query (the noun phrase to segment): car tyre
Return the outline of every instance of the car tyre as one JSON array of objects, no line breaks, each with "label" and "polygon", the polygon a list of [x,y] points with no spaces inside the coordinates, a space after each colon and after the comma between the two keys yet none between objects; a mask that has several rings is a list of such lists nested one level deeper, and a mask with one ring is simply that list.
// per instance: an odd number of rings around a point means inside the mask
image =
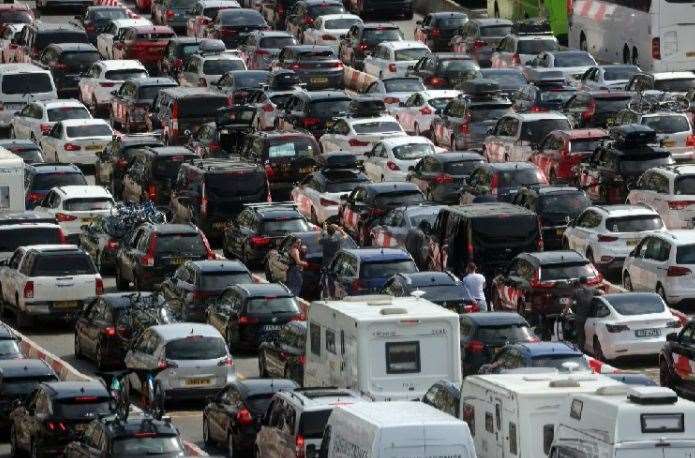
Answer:
[{"label": "car tyre", "polygon": [[25,329],[31,325],[31,320],[29,316],[24,312],[20,309],[19,300],[18,296],[16,296],[16,310],[15,314],[16,322],[16,326],[20,329]]},{"label": "car tyre", "polygon": [[210,447],[212,444],[210,437],[209,430],[209,422],[207,416],[203,416],[202,433],[202,437],[203,443],[205,447]]},{"label": "car tyre", "polygon": [[98,342],[95,353],[95,361],[98,371],[102,371],[106,369],[108,365],[104,363],[103,343],[102,342]]},{"label": "car tyre", "polygon": [[225,329],[225,339],[227,342],[229,347],[232,347],[232,337],[231,328],[229,328],[228,325]]},{"label": "car tyre", "polygon": [[594,336],[593,341],[592,349],[594,357],[604,362],[608,362],[603,352],[601,344],[597,336]]},{"label": "car tyre", "polygon": [[657,284],[655,292],[662,298],[667,305],[668,305],[668,303],[665,290],[663,286],[659,283],[660,284]]},{"label": "car tyre", "polygon": [[154,395],[150,407],[151,412],[153,417],[157,419],[161,419],[164,415],[166,411],[166,393],[161,384],[157,383],[154,389]]},{"label": "car tyre", "polygon": [[623,286],[625,289],[629,291],[633,291],[633,286],[631,282],[631,278],[629,273],[626,270],[623,275],[623,281],[622,279]]},{"label": "car tyre", "polygon": [[116,280],[116,286],[119,291],[127,291],[129,288],[129,282],[122,277],[121,270],[118,266],[116,269],[115,282]]},{"label": "car tyre", "polygon": [[79,360],[83,358],[83,352],[82,352],[80,340],[76,331],[74,338],[74,355],[77,360]]},{"label": "car tyre", "polygon": [[549,181],[551,185],[554,185],[558,183],[557,176],[555,171],[554,169],[550,171],[549,176]]},{"label": "car tyre", "polygon": [[674,381],[667,363],[663,357],[660,357],[659,366],[659,381],[660,385],[664,387],[671,388],[674,386]]}]

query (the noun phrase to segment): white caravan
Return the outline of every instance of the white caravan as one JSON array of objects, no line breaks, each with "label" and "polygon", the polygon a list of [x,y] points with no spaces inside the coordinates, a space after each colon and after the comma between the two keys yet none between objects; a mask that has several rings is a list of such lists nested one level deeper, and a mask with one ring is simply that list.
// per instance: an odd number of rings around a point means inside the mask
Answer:
[{"label": "white caravan", "polygon": [[337,407],[332,412],[325,429],[319,458],[391,458],[414,457],[442,457],[475,458],[476,454],[473,441],[468,427],[465,422],[444,413],[431,406],[418,402],[397,401],[393,402],[366,402]]},{"label": "white caravan", "polygon": [[4,148],[0,148],[0,212],[20,212],[25,210],[24,181],[24,163],[21,158]]},{"label": "white caravan", "polygon": [[409,400],[420,399],[435,381],[444,379],[459,384],[462,378],[461,372],[459,315],[421,298],[370,295],[348,297],[338,301],[314,301],[309,309],[304,378],[304,386],[333,386],[352,389],[374,401]]},{"label": "white caravan", "polygon": [[560,412],[551,453],[551,457],[572,456],[584,456],[594,458],[692,458],[695,454],[695,403],[679,398],[673,390],[661,387],[624,387],[599,388],[594,394],[579,394],[568,397]]},{"label": "white caravan", "polygon": [[555,424],[560,410],[568,396],[576,393],[593,392],[604,386],[625,386],[606,376],[595,374],[562,374],[543,373],[539,374],[510,374],[476,375],[466,377],[462,385],[460,402],[461,410],[460,417],[468,424],[474,439],[478,458],[500,458],[504,457],[539,458],[547,456],[553,441]]}]

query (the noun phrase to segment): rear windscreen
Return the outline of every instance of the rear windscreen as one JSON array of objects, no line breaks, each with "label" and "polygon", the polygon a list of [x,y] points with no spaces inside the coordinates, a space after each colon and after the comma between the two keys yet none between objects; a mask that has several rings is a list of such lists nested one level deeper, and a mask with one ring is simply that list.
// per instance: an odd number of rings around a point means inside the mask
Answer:
[{"label": "rear windscreen", "polygon": [[578,192],[574,193],[565,193],[554,195],[551,194],[543,196],[539,199],[538,212],[546,214],[553,213],[576,215],[590,205],[590,201],[586,195],[582,192]]},{"label": "rear windscreen", "polygon": [[570,143],[572,152],[592,152],[601,145],[602,142],[601,139],[584,139],[580,140],[571,140]]},{"label": "rear windscreen", "polygon": [[691,195],[695,194],[695,175],[686,175],[678,177],[677,175],[674,185],[674,193],[678,195]]},{"label": "rear windscreen", "polygon": [[376,208],[382,208],[398,206],[416,205],[424,201],[424,197],[422,193],[418,191],[404,191],[400,192],[389,192],[380,194],[374,197],[374,201],[373,203]]},{"label": "rear windscreen", "polygon": [[28,164],[44,162],[44,159],[42,155],[40,150],[36,149],[24,149],[20,150],[16,150],[12,152],[22,158],[24,163]]},{"label": "rear windscreen", "polygon": [[154,161],[153,170],[153,175],[157,178],[174,180],[177,176],[182,163],[187,160],[191,159],[191,157],[186,155],[182,155],[180,156],[163,157]]},{"label": "rear windscreen", "polygon": [[526,84],[527,81],[523,74],[519,71],[498,71],[486,69],[483,74],[484,78],[493,80],[498,83],[499,87],[504,90],[513,89],[517,89]]},{"label": "rear windscreen", "polygon": [[147,85],[149,86],[143,86],[139,88],[138,95],[137,97],[140,99],[147,99],[152,100],[156,98],[156,97],[162,89],[170,87],[169,85],[165,86]]},{"label": "rear windscreen", "polygon": [[297,44],[297,40],[293,37],[287,36],[281,36],[279,37],[267,37],[261,39],[259,48],[275,49],[279,49],[289,46]]},{"label": "rear windscreen", "polygon": [[345,30],[350,28],[351,26],[361,22],[358,18],[344,18],[342,19],[333,19],[324,21],[325,28],[330,30],[332,29],[341,30]]},{"label": "rear windscreen", "polygon": [[392,260],[388,261],[375,261],[373,262],[363,261],[360,267],[360,278],[366,279],[380,277],[390,277],[397,274],[404,273],[413,273],[418,271],[417,267],[413,261],[409,260]]},{"label": "rear windscreen", "polygon": [[530,328],[525,324],[510,324],[512,325],[490,326],[486,325],[478,328],[477,338],[485,343],[500,344],[520,342],[529,342],[534,340],[536,338]]},{"label": "rear windscreen", "polygon": [[661,313],[665,312],[665,305],[663,301],[658,295],[652,294],[637,295],[637,293],[623,296],[617,295],[611,296],[608,301],[617,313],[625,316],[646,314]]},{"label": "rear windscreen", "polygon": [[105,397],[82,396],[74,398],[55,400],[53,404],[53,413],[57,418],[72,419],[90,419],[95,418],[100,414],[107,414],[112,412],[110,406],[109,398]]},{"label": "rear windscreen", "polygon": [[7,74],[2,77],[2,93],[7,94],[27,94],[51,92],[54,88],[50,75],[46,73],[23,73],[19,74]]},{"label": "rear windscreen", "polygon": [[228,71],[239,70],[245,70],[245,65],[243,61],[239,59],[215,59],[211,60],[206,60],[203,65],[203,73],[206,75],[222,75]]},{"label": "rear windscreen", "polygon": [[518,42],[517,53],[520,54],[527,54],[536,55],[542,52],[547,51],[555,51],[559,49],[559,45],[556,39],[552,38],[546,39],[521,40]]},{"label": "rear windscreen", "polygon": [[86,108],[77,106],[69,106],[65,107],[51,108],[47,110],[48,120],[51,122],[57,122],[65,120],[74,119],[91,119],[92,117],[88,110]]},{"label": "rear windscreen", "polygon": [[111,451],[116,456],[147,456],[154,455],[181,456],[183,452],[180,441],[177,436],[144,436],[142,437],[125,437],[114,440]]},{"label": "rear windscreen", "polygon": [[0,231],[0,252],[13,252],[17,247],[25,245],[46,244],[58,244],[62,243],[60,232],[60,228],[39,228],[30,226],[14,229],[7,229]]},{"label": "rear windscreen", "polygon": [[310,51],[298,52],[297,55],[298,60],[308,61],[325,60],[332,60],[336,58],[335,53],[330,49],[326,49],[324,50]]},{"label": "rear windscreen", "polygon": [[106,79],[110,80],[123,81],[127,81],[147,78],[149,76],[145,70],[135,69],[125,69],[123,70],[117,70],[107,71],[105,74]]},{"label": "rear windscreen", "polygon": [[655,230],[661,229],[663,227],[663,223],[661,219],[658,215],[643,215],[639,216],[631,216],[616,218],[608,218],[605,223],[608,230],[612,232],[635,232]]},{"label": "rear windscreen", "polygon": [[436,21],[437,26],[444,28],[457,28],[462,26],[468,22],[468,18],[465,16],[460,16],[458,17],[449,17],[441,18]]},{"label": "rear windscreen", "polygon": [[273,391],[269,393],[264,393],[251,396],[246,398],[245,403],[248,408],[254,416],[261,417],[267,412],[269,405],[274,395]]},{"label": "rear windscreen", "polygon": [[351,99],[334,99],[332,100],[318,100],[310,103],[310,113],[315,116],[322,117],[331,117],[350,112]]},{"label": "rear windscreen", "polygon": [[250,71],[245,71],[243,72],[235,73],[234,78],[235,86],[238,88],[257,88],[262,86],[260,85],[269,83],[270,78],[270,74],[268,72]]},{"label": "rear windscreen", "polygon": [[670,134],[686,132],[692,133],[692,130],[688,121],[688,118],[684,115],[674,114],[672,115],[666,115],[650,116],[642,118],[642,125],[645,125],[653,129],[658,134]]},{"label": "rear windscreen", "polygon": [[315,438],[313,439],[321,438],[329,417],[332,411],[330,408],[325,410],[315,411],[306,411],[301,414],[298,434],[299,434],[306,438]]},{"label": "rear windscreen", "polygon": [[231,26],[266,26],[267,24],[264,18],[258,11],[242,10],[225,10],[218,13],[218,21],[220,25]]},{"label": "rear windscreen", "polygon": [[295,218],[291,219],[268,220],[263,222],[261,232],[265,235],[281,235],[294,232],[302,232],[311,230],[311,227],[305,219],[301,218]]},{"label": "rear windscreen", "polygon": [[656,157],[649,159],[645,158],[642,156],[626,156],[622,158],[619,163],[619,171],[625,174],[638,175],[649,169],[656,167],[672,164],[673,160],[668,154],[660,154],[661,157]]},{"label": "rear windscreen", "polygon": [[371,122],[356,124],[353,125],[353,130],[358,134],[377,134],[382,133],[403,132],[402,128],[397,122],[385,121],[374,121],[376,122]]},{"label": "rear windscreen", "polygon": [[523,122],[521,129],[521,140],[538,144],[544,139],[546,135],[555,130],[571,130],[571,125],[567,119],[544,119],[540,120]]},{"label": "rear windscreen", "polygon": [[220,337],[207,337],[194,335],[189,337],[171,341],[165,345],[165,354],[167,359],[178,360],[201,360],[218,359],[227,356],[227,352],[224,340]]},{"label": "rear windscreen", "polygon": [[138,34],[136,38],[139,41],[154,41],[167,40],[176,36],[170,32],[163,32],[161,33],[148,33]]},{"label": "rear windscreen", "polygon": [[444,171],[450,175],[457,176],[470,175],[477,166],[483,163],[482,159],[478,160],[473,160],[450,162],[444,162]]},{"label": "rear windscreen", "polygon": [[625,109],[630,101],[630,97],[621,98],[614,97],[610,98],[603,99],[599,98],[596,98],[596,110],[599,112],[603,112],[616,113]]},{"label": "rear windscreen", "polygon": [[511,33],[512,27],[511,25],[500,25],[498,26],[488,26],[480,27],[480,35],[483,37],[503,37]]},{"label": "rear windscreen", "polygon": [[484,104],[471,106],[470,117],[471,122],[480,122],[497,119],[513,111],[510,103],[506,103],[502,104]]},{"label": "rear windscreen", "polygon": [[292,313],[298,313],[299,311],[295,297],[258,297],[256,298],[251,298],[247,300],[247,313],[251,315],[258,314]]},{"label": "rear windscreen", "polygon": [[71,68],[85,70],[92,64],[100,59],[100,54],[96,51],[83,51],[81,52],[65,52],[61,54],[60,61],[61,63]]},{"label": "rear windscreen", "polygon": [[88,184],[84,175],[80,173],[74,173],[66,172],[68,173],[58,172],[59,173],[41,174],[35,175],[32,184],[32,190],[45,190],[60,186],[75,185],[86,185]]},{"label": "rear windscreen", "polygon": [[195,0],[170,0],[169,6],[172,8],[183,9],[191,9],[195,6],[196,2]]},{"label": "rear windscreen", "polygon": [[78,199],[70,199],[63,202],[64,209],[68,211],[95,211],[108,210],[112,208],[114,204],[112,199],[108,198],[80,198]]},{"label": "rear windscreen", "polygon": [[205,272],[201,277],[200,286],[203,290],[220,291],[231,285],[243,283],[248,283],[253,282],[252,278],[249,273],[243,272]]},{"label": "rear windscreen", "polygon": [[541,267],[541,275],[540,279],[543,281],[551,281],[572,279],[576,279],[582,277],[594,277],[597,273],[592,264],[585,262],[587,263],[556,264],[546,265]]},{"label": "rear windscreen", "polygon": [[206,248],[200,235],[191,233],[192,234],[157,234],[156,252],[160,255],[167,255],[193,257],[202,257],[206,256],[207,252]]},{"label": "rear windscreen", "polygon": [[420,48],[416,48],[397,50],[395,53],[395,61],[416,61],[430,54],[431,54],[430,50],[425,48]]},{"label": "rear windscreen", "polygon": [[119,19],[125,19],[128,17],[125,8],[113,8],[111,9],[100,9],[92,11],[92,18],[97,21],[103,21]]},{"label": "rear windscreen", "polygon": [[255,195],[263,192],[266,188],[266,178],[264,173],[260,171],[251,171],[240,173],[224,173],[208,175],[206,179],[206,190],[207,194],[214,198],[227,199],[236,198],[242,196]]},{"label": "rear windscreen", "polygon": [[331,193],[344,193],[352,191],[356,186],[365,182],[369,180],[365,179],[359,179],[351,180],[347,179],[343,181],[329,181],[326,185],[326,192]]},{"label": "rear windscreen", "polygon": [[66,127],[66,135],[68,138],[85,137],[111,137],[113,133],[109,126],[105,124],[96,124],[92,125],[72,126]]},{"label": "rear windscreen", "polygon": [[411,92],[425,90],[425,88],[422,82],[419,78],[395,78],[393,79],[389,79],[383,82],[386,92]]},{"label": "rear windscreen", "polygon": [[35,47],[42,49],[51,44],[64,43],[89,43],[88,35],[84,32],[57,31],[55,32],[50,32],[40,33],[36,35]]},{"label": "rear windscreen", "polygon": [[8,396],[27,395],[37,388],[40,383],[47,382],[58,381],[57,377],[46,375],[48,376],[26,377],[21,377],[3,378],[2,383],[0,386],[0,392]]},{"label": "rear windscreen", "polygon": [[500,187],[509,187],[530,186],[542,184],[546,184],[546,179],[539,170],[532,168],[522,168],[524,169],[505,170],[501,170],[496,173],[497,180]]},{"label": "rear windscreen", "polygon": [[403,40],[403,36],[402,32],[398,29],[376,28],[378,29],[367,29],[363,31],[362,40],[363,41],[370,45],[375,45],[382,42],[391,41],[398,41]]},{"label": "rear windscreen", "polygon": [[14,10],[6,10],[0,12],[0,23],[5,24],[19,24],[21,23],[28,24],[33,22],[33,19],[30,13],[26,11]]},{"label": "rear windscreen", "polygon": [[416,160],[435,153],[434,145],[429,144],[418,143],[414,144],[410,144],[393,147],[392,151],[395,157],[400,160]]},{"label": "rear windscreen", "polygon": [[593,58],[589,55],[585,53],[560,53],[555,55],[554,66],[557,67],[569,67],[592,66],[597,65]]},{"label": "rear windscreen", "polygon": [[179,111],[178,118],[194,118],[213,117],[217,109],[227,106],[228,99],[224,96],[200,96],[181,99],[177,102]]},{"label": "rear windscreen", "polygon": [[73,253],[62,253],[58,254],[43,254],[35,257],[31,272],[31,276],[58,276],[81,275],[96,274],[96,269],[91,259],[87,254]]},{"label": "rear windscreen", "polygon": [[319,152],[315,145],[315,142],[311,139],[303,137],[292,137],[290,138],[276,137],[268,139],[268,155],[270,159],[279,158],[306,157],[312,157]]},{"label": "rear windscreen", "polygon": [[618,66],[614,67],[604,67],[604,80],[608,81],[615,80],[628,80],[635,74],[640,72],[639,68],[635,66],[625,66],[623,67]]},{"label": "rear windscreen", "polygon": [[503,214],[486,217],[472,218],[472,229],[477,239],[483,244],[497,245],[507,243],[510,241],[535,239],[538,235],[538,222],[535,215],[514,215]]}]

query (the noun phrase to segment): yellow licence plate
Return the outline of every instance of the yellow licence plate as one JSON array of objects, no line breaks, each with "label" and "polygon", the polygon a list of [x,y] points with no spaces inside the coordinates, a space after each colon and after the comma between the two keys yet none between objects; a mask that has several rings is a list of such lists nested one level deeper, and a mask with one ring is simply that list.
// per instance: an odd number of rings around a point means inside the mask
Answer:
[{"label": "yellow licence plate", "polygon": [[328,78],[326,77],[314,77],[310,78],[311,83],[316,84],[324,84],[328,82]]},{"label": "yellow licence plate", "polygon": [[663,143],[662,143],[664,147],[671,147],[675,146],[675,141],[671,140],[665,140],[667,141],[663,141]]},{"label": "yellow licence plate", "polygon": [[94,150],[98,150],[102,149],[102,146],[98,145],[94,145],[90,146],[88,146],[87,145],[86,150],[92,151]]},{"label": "yellow licence plate", "polygon": [[66,309],[75,308],[79,305],[77,301],[61,301],[59,302],[55,302],[53,306],[55,307],[53,308]]},{"label": "yellow licence plate", "polygon": [[183,264],[184,260],[183,258],[172,258],[171,261],[172,264],[180,265]]},{"label": "yellow licence plate", "polygon": [[638,242],[638,240],[628,240],[627,242],[626,240],[626,245],[629,246],[636,246]]},{"label": "yellow licence plate", "polygon": [[191,378],[186,380],[186,385],[191,386],[196,386],[209,385],[210,383],[210,379],[208,378]]}]

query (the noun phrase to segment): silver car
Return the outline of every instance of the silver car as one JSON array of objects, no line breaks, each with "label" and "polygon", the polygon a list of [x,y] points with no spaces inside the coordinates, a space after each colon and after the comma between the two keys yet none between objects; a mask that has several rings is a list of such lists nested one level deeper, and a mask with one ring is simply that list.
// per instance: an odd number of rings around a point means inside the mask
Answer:
[{"label": "silver car", "polygon": [[179,323],[153,326],[147,329],[137,340],[125,358],[126,367],[133,371],[128,378],[131,388],[146,394],[151,402],[156,400],[162,409],[169,399],[203,399],[216,393],[234,380],[236,375],[231,356],[223,337],[215,328],[207,324],[191,323]]}]

